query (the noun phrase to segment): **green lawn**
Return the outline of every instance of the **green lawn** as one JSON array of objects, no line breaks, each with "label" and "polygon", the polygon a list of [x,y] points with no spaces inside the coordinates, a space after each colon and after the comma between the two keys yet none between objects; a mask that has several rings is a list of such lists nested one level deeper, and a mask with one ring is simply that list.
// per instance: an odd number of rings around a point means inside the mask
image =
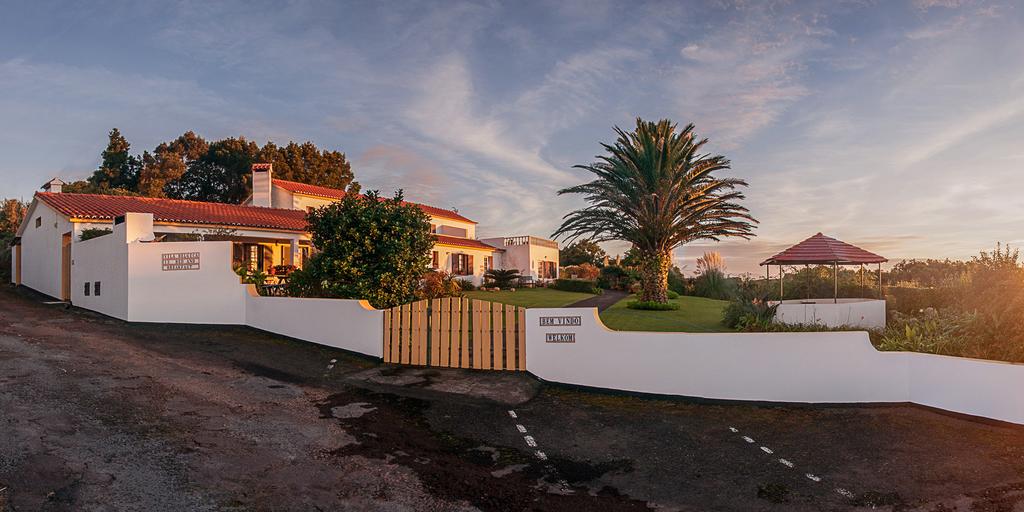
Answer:
[{"label": "green lawn", "polygon": [[655,311],[635,310],[625,307],[628,301],[635,300],[637,296],[631,296],[618,302],[599,316],[610,329],[625,331],[730,332],[730,329],[721,324],[722,311],[729,302],[698,297],[683,296],[673,301],[680,304],[680,309],[673,311]]},{"label": "green lawn", "polygon": [[494,292],[482,291],[466,292],[466,298],[484,300],[520,306],[530,308],[561,307],[594,296],[586,293],[570,292],[545,288],[525,288],[514,291],[503,290]]}]

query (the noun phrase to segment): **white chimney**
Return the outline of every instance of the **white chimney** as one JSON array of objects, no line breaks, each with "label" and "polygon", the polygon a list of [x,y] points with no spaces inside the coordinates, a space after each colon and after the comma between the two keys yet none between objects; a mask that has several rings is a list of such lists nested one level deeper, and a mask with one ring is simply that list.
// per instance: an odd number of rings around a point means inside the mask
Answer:
[{"label": "white chimney", "polygon": [[256,163],[252,165],[252,206],[263,207],[272,207],[272,164],[268,163]]},{"label": "white chimney", "polygon": [[62,193],[62,186],[66,183],[59,179],[55,177],[43,185],[42,188],[44,191],[54,193]]}]

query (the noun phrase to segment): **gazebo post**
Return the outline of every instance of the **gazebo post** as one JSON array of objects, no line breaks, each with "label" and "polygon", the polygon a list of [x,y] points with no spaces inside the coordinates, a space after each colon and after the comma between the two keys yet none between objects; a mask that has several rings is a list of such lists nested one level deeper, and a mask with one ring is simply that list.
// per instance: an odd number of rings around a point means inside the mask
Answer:
[{"label": "gazebo post", "polygon": [[838,304],[838,262],[834,260],[833,264],[834,270],[834,304]]},{"label": "gazebo post", "polygon": [[878,281],[878,299],[882,300],[883,296],[882,279],[881,267],[881,263],[878,263],[877,271]]},{"label": "gazebo post", "polygon": [[783,267],[780,263],[779,268],[780,293],[780,303],[784,301],[784,286],[783,271]]}]

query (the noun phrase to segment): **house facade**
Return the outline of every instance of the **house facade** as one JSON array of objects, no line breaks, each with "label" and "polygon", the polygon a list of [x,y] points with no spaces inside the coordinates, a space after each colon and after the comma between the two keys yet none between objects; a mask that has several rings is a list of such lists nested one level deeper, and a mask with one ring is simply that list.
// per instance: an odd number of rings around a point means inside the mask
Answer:
[{"label": "house facade", "polygon": [[[12,281],[67,302],[96,301],[96,268],[124,265],[120,244],[113,249],[96,249],[111,243],[89,243],[109,236],[89,239],[101,230],[129,230],[119,235],[122,244],[141,254],[146,251],[141,244],[163,249],[168,265],[151,265],[155,272],[177,271],[175,260],[186,261],[195,248],[217,247],[219,261],[227,250],[223,271],[237,282],[231,268],[240,266],[267,271],[278,265],[293,265],[300,268],[315,251],[306,225],[306,212],[341,199],[345,191],[282,180],[274,180],[270,164],[255,164],[253,170],[254,194],[242,204],[211,203],[157,198],[62,193],[60,180],[49,181],[34,197],[12,247]],[[532,236],[525,239],[551,246],[554,252],[540,257],[544,261],[554,261],[554,273],[547,262],[539,274],[532,253],[522,256],[523,247],[504,242],[524,237],[489,239],[490,243],[476,239],[477,223],[452,210],[412,203],[428,214],[437,240],[431,252],[431,267],[449,272],[476,285],[482,284],[484,271],[493,268],[515,268],[538,279],[557,274],[557,245]],[[120,279],[137,279],[134,274],[101,284],[99,297],[108,297],[122,287],[109,284]],[[135,229],[126,221],[135,218]]]}]

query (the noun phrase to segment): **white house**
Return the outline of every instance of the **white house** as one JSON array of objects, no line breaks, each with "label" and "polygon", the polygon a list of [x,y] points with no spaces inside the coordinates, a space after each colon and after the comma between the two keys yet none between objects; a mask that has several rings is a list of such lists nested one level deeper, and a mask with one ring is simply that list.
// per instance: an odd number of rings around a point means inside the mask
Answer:
[{"label": "white house", "polygon": [[[50,296],[79,303],[85,296],[87,282],[92,289],[96,281],[89,275],[94,268],[123,264],[123,254],[104,254],[82,236],[90,229],[116,229],[132,214],[148,214],[152,220],[140,233],[126,233],[124,244],[218,243],[227,251],[226,272],[239,265],[265,270],[281,264],[301,267],[313,250],[305,218],[307,210],[331,203],[344,195],[345,191],[274,179],[270,164],[253,165],[254,194],[241,205],[126,196],[62,193],[60,180],[52,180],[34,197],[12,247],[12,280]],[[432,266],[479,284],[483,281],[483,273],[490,268],[516,268],[525,274],[540,277],[552,274],[548,263],[546,274],[537,274],[535,266],[518,256],[518,248],[507,261],[502,258],[511,246],[485,243],[476,239],[476,223],[453,210],[415,204],[430,216],[437,241],[432,253]],[[109,297],[113,290],[101,282],[101,297]],[[557,244],[543,241],[554,247],[554,266],[557,270]],[[95,302],[96,293],[90,288],[89,301]],[[164,251],[173,255],[190,251]]]}]

